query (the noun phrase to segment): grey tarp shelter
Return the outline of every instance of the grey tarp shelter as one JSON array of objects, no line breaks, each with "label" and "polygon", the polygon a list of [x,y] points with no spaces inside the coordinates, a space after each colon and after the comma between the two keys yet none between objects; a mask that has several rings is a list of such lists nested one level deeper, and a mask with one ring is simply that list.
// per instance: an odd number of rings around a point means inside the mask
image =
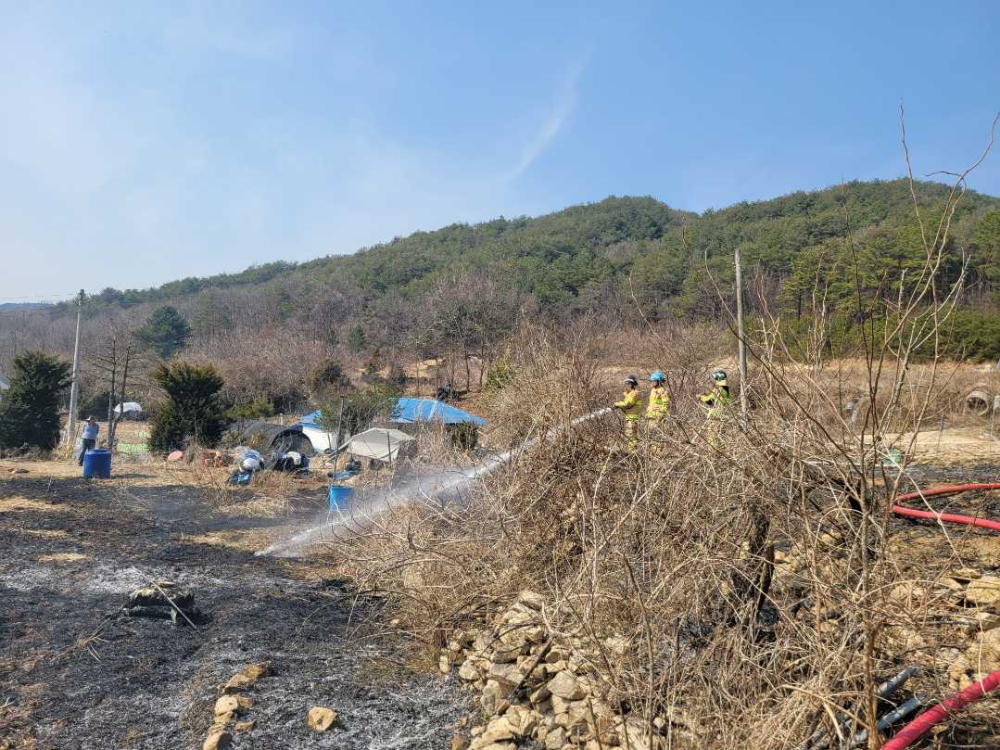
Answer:
[{"label": "grey tarp shelter", "polygon": [[384,462],[389,462],[397,460],[402,457],[410,457],[416,454],[416,439],[399,430],[382,428],[371,428],[351,438],[345,450],[357,457],[362,457]]},{"label": "grey tarp shelter", "polygon": [[305,455],[312,455],[314,451],[308,439],[297,425],[290,426],[276,425],[261,421],[240,424],[238,427],[230,428],[230,432],[235,436],[234,442],[241,445],[253,444],[262,453],[295,451]]}]

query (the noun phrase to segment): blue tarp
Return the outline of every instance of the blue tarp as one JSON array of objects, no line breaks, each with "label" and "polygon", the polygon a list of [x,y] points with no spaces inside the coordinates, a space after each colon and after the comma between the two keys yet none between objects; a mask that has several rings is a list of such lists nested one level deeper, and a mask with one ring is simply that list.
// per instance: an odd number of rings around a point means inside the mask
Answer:
[{"label": "blue tarp", "polygon": [[[486,420],[440,401],[430,399],[400,398],[392,411],[390,421],[397,423],[410,424],[420,422],[435,422],[450,425],[466,423],[470,423],[481,426],[486,424]],[[302,417],[298,424],[307,427],[313,426],[318,428],[322,413],[318,410]]]},{"label": "blue tarp", "polygon": [[486,420],[440,401],[428,399],[400,398],[391,415],[391,421],[398,423],[437,422],[449,425],[469,423],[481,426],[486,424]]},{"label": "blue tarp", "polygon": [[319,421],[322,415],[321,410],[317,410],[302,417],[300,421],[297,424],[301,426],[310,427],[319,427]]}]

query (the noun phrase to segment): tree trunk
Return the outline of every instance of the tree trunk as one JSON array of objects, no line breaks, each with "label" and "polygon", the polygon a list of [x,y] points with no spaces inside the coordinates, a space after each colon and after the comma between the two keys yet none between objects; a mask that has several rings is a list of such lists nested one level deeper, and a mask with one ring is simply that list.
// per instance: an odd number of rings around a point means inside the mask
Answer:
[{"label": "tree trunk", "polygon": [[114,430],[114,409],[116,397],[117,355],[116,339],[112,339],[111,346],[111,356],[110,385],[107,409],[107,417],[108,431],[107,435],[108,449],[110,450],[113,444]]}]

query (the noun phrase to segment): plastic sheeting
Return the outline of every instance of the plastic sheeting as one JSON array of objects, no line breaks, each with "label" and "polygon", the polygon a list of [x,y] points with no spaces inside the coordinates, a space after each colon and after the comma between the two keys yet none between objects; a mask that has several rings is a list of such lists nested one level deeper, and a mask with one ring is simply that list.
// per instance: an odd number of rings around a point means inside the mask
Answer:
[{"label": "plastic sheeting", "polygon": [[399,458],[414,455],[416,446],[415,439],[399,430],[379,428],[372,428],[353,437],[348,444],[347,451],[357,457],[362,457],[385,462],[394,461]]},{"label": "plastic sheeting", "polygon": [[[409,424],[429,422],[453,425],[470,423],[479,426],[485,425],[487,420],[437,400],[405,397],[399,399],[391,411],[390,421],[400,424]],[[328,432],[319,424],[323,414],[317,410],[303,416],[297,424],[312,437],[311,433]]]},{"label": "plastic sheeting", "polygon": [[391,421],[403,424],[410,424],[422,422],[433,422],[451,425],[470,423],[479,426],[486,425],[486,420],[440,401],[428,399],[406,398],[400,398],[392,412]]}]

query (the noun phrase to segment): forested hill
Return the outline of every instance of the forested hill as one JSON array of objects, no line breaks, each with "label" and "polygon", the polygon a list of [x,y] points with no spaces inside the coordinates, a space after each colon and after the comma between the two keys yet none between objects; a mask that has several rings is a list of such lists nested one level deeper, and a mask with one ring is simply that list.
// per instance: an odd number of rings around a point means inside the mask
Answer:
[{"label": "forested hill", "polygon": [[522,286],[545,296],[545,290],[575,294],[592,281],[605,279],[619,264],[611,263],[608,249],[630,242],[658,240],[685,221],[696,219],[697,214],[675,210],[651,198],[611,198],[596,203],[576,206],[536,218],[497,219],[476,225],[454,224],[431,232],[419,232],[346,255],[330,256],[299,264],[280,261],[247,269],[240,273],[179,280],[153,289],[120,291],[108,288],[90,299],[92,312],[106,306],[125,307],[152,302],[173,302],[206,290],[227,290],[287,282],[297,289],[301,284],[314,291],[318,285],[343,292],[382,293],[393,290],[408,294],[432,287],[436,280],[501,264],[519,278]]},{"label": "forested hill", "polygon": [[[646,316],[713,316],[723,310],[715,284],[730,278],[732,250],[741,246],[748,273],[775,303],[801,311],[803,292],[822,274],[835,295],[848,233],[861,244],[863,269],[877,278],[882,267],[901,268],[923,255],[907,181],[858,182],[695,214],[673,209],[651,198],[614,197],[535,218],[498,219],[475,225],[456,224],[435,231],[420,232],[344,256],[333,256],[298,264],[277,262],[235,274],[177,281],[145,291],[105,290],[87,301],[90,316],[114,308],[176,305],[198,331],[251,313],[256,326],[294,323],[312,328],[378,327],[378,320],[426,312],[427,302],[444,304],[440,297],[517,300],[517,309],[559,317],[590,310],[618,310],[625,315],[638,304]],[[963,252],[972,252],[971,282],[985,300],[1000,282],[1000,200],[970,192],[963,198],[952,225],[951,251],[957,260]],[[925,220],[939,215],[950,188],[925,181],[915,186]]]}]

